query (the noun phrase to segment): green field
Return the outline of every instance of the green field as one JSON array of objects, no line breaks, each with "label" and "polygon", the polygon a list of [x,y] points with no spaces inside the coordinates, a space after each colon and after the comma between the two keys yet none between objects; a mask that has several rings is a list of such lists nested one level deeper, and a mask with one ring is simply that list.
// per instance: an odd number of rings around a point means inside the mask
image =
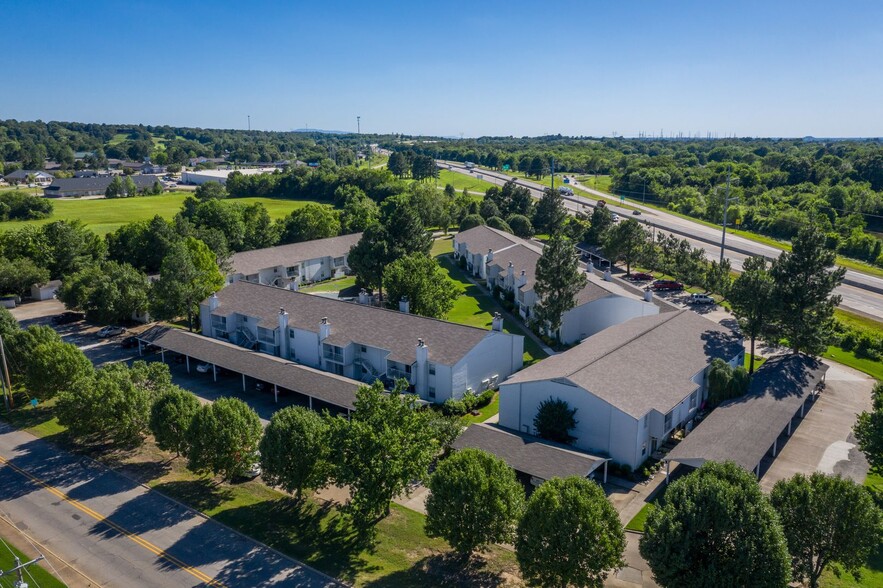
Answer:
[{"label": "green field", "polygon": [[[30,586],[48,588],[65,588],[65,584],[53,576],[42,567],[41,564],[35,564],[27,567],[24,576],[25,581],[29,583]],[[7,541],[0,539],[0,570],[9,570],[15,566],[15,562],[13,554],[18,557],[23,564],[32,559],[24,555],[16,546],[12,545]],[[0,586],[12,586],[12,576],[3,578],[8,582],[0,581]]]},{"label": "green field", "polygon": [[[68,220],[79,219],[92,230],[101,235],[111,232],[129,222],[151,219],[155,214],[171,220],[179,210],[186,197],[193,194],[186,192],[171,192],[157,196],[147,196],[117,199],[64,199],[53,201],[54,211],[50,218],[33,221],[9,221],[0,223],[0,232],[18,228],[28,224],[41,225],[56,220]],[[270,215],[273,219],[284,217],[293,210],[302,207],[311,202],[259,197],[232,199],[228,201],[249,204],[260,202],[267,208]]]},{"label": "green field", "polygon": [[[439,177],[437,183],[439,189],[443,189],[447,184],[451,184],[458,193],[465,189],[474,195],[484,195],[485,191],[495,185],[485,180],[479,180],[474,177],[444,169],[439,171]],[[405,180],[410,183],[415,180]]]}]

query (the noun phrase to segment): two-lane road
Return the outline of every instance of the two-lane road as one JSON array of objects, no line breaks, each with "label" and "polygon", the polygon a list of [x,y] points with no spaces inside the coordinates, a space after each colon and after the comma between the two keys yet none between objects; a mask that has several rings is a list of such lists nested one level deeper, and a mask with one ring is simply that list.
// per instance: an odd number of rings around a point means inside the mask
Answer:
[{"label": "two-lane road", "polygon": [[[587,187],[573,186],[575,194],[565,198],[565,206],[572,212],[585,211],[587,207],[594,207],[598,199],[604,199],[611,211],[625,218],[635,218],[649,227],[687,239],[692,245],[703,249],[709,259],[720,259],[720,230],[649,207],[629,201],[629,209],[617,206],[614,196]],[[883,279],[852,270],[847,270],[845,281],[836,291],[842,298],[841,307],[874,317],[883,317]],[[778,257],[782,250],[728,233],[726,240],[726,255],[731,261],[734,269],[741,270],[741,262],[750,255],[761,255],[771,259]],[[502,185],[515,178],[517,184],[530,189],[533,196],[540,199],[546,187],[538,183],[482,168],[476,168],[471,171],[458,162],[438,161],[440,165],[456,172],[485,180],[496,185]],[[642,211],[640,216],[632,216],[634,208]]]}]

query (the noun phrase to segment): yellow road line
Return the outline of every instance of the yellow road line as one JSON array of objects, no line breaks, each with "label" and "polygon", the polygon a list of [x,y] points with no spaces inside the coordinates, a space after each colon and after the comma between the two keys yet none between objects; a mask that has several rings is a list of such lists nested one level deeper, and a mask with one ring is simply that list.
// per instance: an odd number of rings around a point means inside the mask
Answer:
[{"label": "yellow road line", "polygon": [[0,455],[0,463],[9,467],[19,474],[35,483],[52,494],[96,520],[110,527],[125,536],[133,542],[191,575],[210,586],[218,588],[225,588],[224,585],[201,571],[187,564],[146,540],[111,521],[77,500],[70,497],[63,492],[24,470],[12,464],[5,458]]}]

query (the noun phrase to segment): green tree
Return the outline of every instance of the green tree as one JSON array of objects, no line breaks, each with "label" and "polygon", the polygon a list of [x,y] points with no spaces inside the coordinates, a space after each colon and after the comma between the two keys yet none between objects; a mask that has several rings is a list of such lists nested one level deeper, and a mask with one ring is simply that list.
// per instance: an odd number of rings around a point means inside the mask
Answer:
[{"label": "green tree", "polygon": [[59,340],[38,344],[30,353],[26,360],[24,368],[24,383],[29,394],[41,399],[48,399],[59,393],[77,387],[93,373],[92,363],[77,346],[71,343],[66,343]]},{"label": "green tree", "polygon": [[883,382],[876,382],[872,392],[872,411],[863,411],[859,416],[853,430],[858,442],[859,447],[864,453],[871,466],[877,469],[883,469]]},{"label": "green tree", "polygon": [[336,485],[349,485],[352,497],[348,507],[359,525],[371,525],[389,513],[391,499],[409,491],[411,481],[425,478],[430,464],[438,451],[439,445],[429,424],[431,417],[428,411],[418,410],[416,396],[402,393],[404,381],[399,381],[391,393],[386,393],[383,385],[378,379],[372,386],[360,386],[350,420],[339,416],[331,421],[332,461],[335,465],[333,476]]},{"label": "green tree", "polygon": [[279,241],[278,226],[274,224],[265,206],[259,202],[241,208],[244,231],[242,246],[242,250],[262,249],[276,245]]},{"label": "green tree", "polygon": [[356,276],[360,284],[369,288],[378,288],[382,298],[382,293],[384,272],[388,264],[394,259],[390,253],[388,239],[385,229],[379,222],[367,227],[358,243],[351,248],[348,257],[348,262],[351,269]]},{"label": "green tree", "polygon": [[815,223],[802,226],[792,244],[792,250],[783,252],[773,264],[770,273],[775,284],[776,325],[794,353],[802,352],[812,355],[820,355],[826,348],[832,338],[835,326],[834,311],[842,298],[838,295],[832,295],[833,290],[840,285],[845,275],[845,268],[830,269],[836,258],[835,253],[825,248],[824,232]]},{"label": "green tree", "polygon": [[473,551],[482,549],[493,543],[510,543],[514,540],[516,524],[524,508],[525,495],[523,486],[518,482],[512,469],[502,460],[481,450],[468,448],[459,451],[439,464],[429,481],[430,494],[426,501],[426,534],[430,537],[442,537],[462,556],[468,557]]},{"label": "green tree", "polygon": [[560,338],[559,331],[563,315],[575,306],[577,295],[585,285],[587,280],[585,273],[580,270],[577,254],[571,241],[564,236],[554,235],[544,248],[536,266],[536,278],[534,290],[539,300],[536,306],[536,317],[541,323],[545,322],[550,332]]},{"label": "green tree", "polygon": [[106,324],[130,320],[134,314],[144,313],[148,305],[148,282],[146,276],[128,264],[108,261],[82,269],[69,276],[58,290],[58,297],[68,309],[84,311],[88,320]]},{"label": "green tree", "polygon": [[7,346],[9,342],[8,338],[21,330],[21,328],[18,322],[14,317],[9,310],[4,307],[0,307],[0,337],[5,338]]},{"label": "green tree", "polygon": [[360,196],[352,196],[348,197],[344,204],[341,214],[341,232],[344,234],[350,234],[364,231],[370,226],[378,222],[380,215],[380,208],[374,201],[362,193]]},{"label": "green tree", "polygon": [[105,197],[109,199],[118,198],[124,196],[124,192],[123,183],[120,176],[115,176],[108,185],[105,191]]},{"label": "green tree", "polygon": [[647,233],[635,219],[627,219],[607,229],[603,242],[604,255],[613,263],[624,261],[627,267],[627,275],[630,276],[631,265],[641,256],[643,250],[647,245]]},{"label": "green tree", "polygon": [[527,174],[538,179],[540,179],[549,172],[549,166],[542,158],[535,156],[530,161],[530,163]]},{"label": "green tree", "polygon": [[31,286],[35,284],[43,284],[49,281],[50,277],[49,271],[36,265],[31,259],[21,258],[9,260],[0,256],[0,294],[13,294],[24,297],[30,295]]},{"label": "green tree", "polygon": [[121,196],[128,197],[134,197],[138,195],[138,188],[131,176],[127,176],[123,182],[122,191]]},{"label": "green tree", "polygon": [[729,290],[733,281],[730,274],[731,270],[731,265],[729,259],[724,259],[722,262],[712,261],[708,264],[705,276],[704,286],[707,291],[718,293],[725,297],[729,294]]},{"label": "green tree", "polygon": [[506,220],[507,224],[511,227],[513,233],[517,236],[526,239],[533,237],[535,231],[532,224],[527,216],[519,214],[511,214]]},{"label": "green tree", "polygon": [[533,219],[533,224],[537,231],[549,234],[554,235],[562,229],[567,218],[567,213],[562,196],[559,192],[547,188],[535,208]]},{"label": "green tree", "polygon": [[749,373],[753,374],[754,370],[755,344],[757,339],[769,331],[769,324],[774,314],[775,285],[768,271],[766,260],[762,257],[752,257],[743,262],[743,271],[733,282],[729,290],[727,297],[733,312],[739,322],[740,329],[750,340],[750,357]]},{"label": "green tree", "polygon": [[41,253],[42,260],[33,258],[38,265],[48,268],[53,278],[63,278],[85,267],[103,259],[106,252],[105,242],[94,233],[85,227],[80,220],[69,221],[61,220],[44,225],[40,230],[42,234],[42,241],[40,245],[43,249]]},{"label": "green tree", "polygon": [[539,436],[546,439],[562,443],[571,443],[574,439],[570,432],[579,422],[574,418],[578,409],[569,407],[567,402],[561,399],[550,397],[539,404],[538,409],[533,421],[533,425]]},{"label": "green tree", "polygon": [[293,211],[286,217],[279,221],[280,227],[280,242],[284,244],[301,242],[332,237],[339,235],[341,228],[339,213],[327,205],[315,204],[308,204],[303,207]]},{"label": "green tree", "polygon": [[459,226],[459,231],[462,232],[477,226],[485,225],[486,223],[483,217],[478,214],[469,214],[464,217],[461,222]]},{"label": "green tree", "polygon": [[210,473],[228,481],[245,474],[258,460],[257,451],[262,432],[261,422],[256,412],[244,402],[236,398],[224,397],[210,404],[201,406],[193,418],[186,436],[188,448],[188,468],[196,473],[203,474]]},{"label": "green tree", "polygon": [[497,216],[493,216],[487,219],[487,226],[512,234],[514,234],[513,229],[508,225],[506,221]]},{"label": "green tree", "polygon": [[601,587],[609,573],[625,565],[623,555],[626,544],[625,535],[617,513],[598,484],[584,478],[574,476],[563,479],[554,478],[542,484],[531,496],[519,525],[515,542],[516,556],[523,576],[529,585],[562,587],[575,586]]},{"label": "green tree", "polygon": [[801,582],[808,581],[811,588],[817,588],[822,574],[829,567],[842,568],[859,580],[859,572],[872,552],[878,548],[882,539],[881,514],[869,493],[854,481],[837,476],[829,476],[816,472],[808,477],[798,473],[790,479],[777,481],[769,499],[780,517],[791,556],[794,579]]},{"label": "green tree", "polygon": [[387,168],[392,174],[398,178],[404,177],[409,172],[409,164],[403,153],[396,151],[391,154],[387,163]]},{"label": "green tree", "polygon": [[194,417],[201,405],[197,397],[187,390],[175,386],[166,390],[156,399],[151,408],[149,427],[156,440],[157,447],[165,451],[174,451],[177,456],[187,455],[188,448],[187,439],[187,433]]},{"label": "green tree", "polygon": [[327,484],[331,473],[329,427],[323,418],[315,412],[303,407],[289,406],[274,413],[260,443],[261,462],[264,481],[273,486],[279,486],[287,492],[294,493],[297,500],[301,500],[303,491],[321,488]]},{"label": "green tree", "polygon": [[386,231],[388,246],[391,255],[393,259],[412,253],[421,253],[428,254],[432,245],[432,235],[427,231],[418,211],[411,203],[407,195],[390,197],[385,200],[381,209],[381,221]]},{"label": "green tree", "polygon": [[462,292],[461,288],[453,281],[434,259],[424,254],[412,254],[399,258],[386,267],[383,277],[383,284],[387,294],[386,304],[391,308],[397,309],[400,301],[404,298],[408,299],[411,313],[434,318],[445,318]]},{"label": "green tree", "polygon": [[197,187],[194,193],[195,197],[200,201],[204,201],[212,199],[225,199],[227,196],[226,188],[218,182],[210,181],[202,184]]},{"label": "green tree", "polygon": [[602,245],[604,241],[607,232],[613,224],[612,214],[606,206],[596,206],[593,210],[590,220],[590,227],[586,234],[586,240],[589,244],[596,245]]},{"label": "green tree", "polygon": [[169,253],[163,261],[159,280],[153,285],[151,313],[157,318],[167,320],[186,315],[189,330],[193,330],[193,317],[199,314],[198,306],[200,302],[224,285],[224,277],[219,270],[215,256],[203,242],[192,237],[188,237],[171,246]]},{"label": "green tree", "polygon": [[649,513],[639,547],[641,555],[648,563],[658,584],[663,587],[704,588],[710,586],[743,586],[781,588],[790,582],[790,561],[785,536],[777,514],[761,491],[755,476],[732,463],[707,462],[694,472],[672,483],[667,490],[664,504]]}]

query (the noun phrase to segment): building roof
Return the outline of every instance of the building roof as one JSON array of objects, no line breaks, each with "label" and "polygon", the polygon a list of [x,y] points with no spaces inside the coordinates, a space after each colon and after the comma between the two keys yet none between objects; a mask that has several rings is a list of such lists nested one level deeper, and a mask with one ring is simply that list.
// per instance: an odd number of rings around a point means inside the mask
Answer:
[{"label": "building roof", "polygon": [[212,313],[222,316],[238,313],[259,318],[259,326],[270,329],[277,329],[279,309],[284,308],[289,314],[289,326],[315,332],[323,318],[328,317],[332,332],[324,342],[342,347],[354,343],[390,350],[388,359],[410,365],[416,361],[417,338],[423,339],[429,350],[429,360],[446,365],[454,365],[481,341],[495,332],[430,318],[263,285],[238,280],[216,294],[220,306]]},{"label": "building roof", "polygon": [[268,168],[255,168],[233,169],[212,169],[189,171],[182,172],[188,177],[199,177],[221,179],[226,179],[232,173],[237,171],[244,175],[252,175],[268,173],[273,173],[279,169],[272,166]]},{"label": "building roof", "polygon": [[499,427],[486,424],[475,424],[468,427],[452,444],[453,449],[473,448],[482,450],[497,456],[517,471],[545,480],[555,477],[579,476],[586,477],[604,463],[607,459],[581,452],[567,446]]},{"label": "building roof", "polygon": [[468,250],[475,254],[486,254],[489,249],[496,251],[517,244],[527,244],[527,241],[507,232],[483,225],[480,225],[467,230],[457,233],[455,237],[457,242],[466,244]]},{"label": "building roof", "polygon": [[608,328],[586,339],[575,347],[530,366],[506,380],[504,385],[545,380],[557,380],[579,386],[635,418],[640,418],[652,408],[664,414],[698,387],[691,379],[717,357],[730,360],[743,350],[741,340],[732,331],[689,310],[636,318]]},{"label": "building roof", "polygon": [[514,273],[517,279],[523,270],[526,281],[522,288],[523,291],[528,291],[532,289],[535,281],[536,273],[536,264],[542,254],[542,248],[536,245],[518,243],[494,253],[493,261],[489,262],[489,267],[498,267],[503,275],[507,273],[510,262],[513,266]]},{"label": "building roof", "polygon": [[232,273],[247,275],[255,273],[263,269],[281,266],[289,266],[295,263],[329,256],[334,257],[339,257],[347,254],[352,246],[356,244],[361,237],[362,233],[354,233],[325,239],[321,239],[242,252],[234,254],[231,259]]},{"label": "building roof", "polygon": [[32,287],[43,288],[58,288],[62,286],[62,281],[58,279],[54,279],[44,283],[36,283],[32,285]]},{"label": "building roof", "polygon": [[3,177],[7,180],[22,180],[27,179],[27,175],[33,174],[34,176],[55,177],[45,171],[37,170],[28,170],[20,169],[9,173]]},{"label": "building roof", "polygon": [[666,460],[698,466],[707,461],[732,461],[751,472],[763,458],[780,434],[823,378],[828,366],[815,359],[800,355],[788,355],[770,359],[754,373],[749,391],[745,396],[727,401],[714,410],[666,456]]},{"label": "building roof", "polygon": [[354,380],[295,363],[273,356],[245,349],[235,345],[179,329],[162,326],[155,326],[137,336],[143,341],[232,371],[348,409],[353,410],[357,390],[361,384]]},{"label": "building roof", "polygon": [[[113,180],[115,176],[98,176],[96,177],[64,178],[56,179],[46,188],[44,193],[78,191],[105,191]],[[139,190],[143,190],[152,187],[157,180],[154,176],[134,175],[130,176]]]}]

